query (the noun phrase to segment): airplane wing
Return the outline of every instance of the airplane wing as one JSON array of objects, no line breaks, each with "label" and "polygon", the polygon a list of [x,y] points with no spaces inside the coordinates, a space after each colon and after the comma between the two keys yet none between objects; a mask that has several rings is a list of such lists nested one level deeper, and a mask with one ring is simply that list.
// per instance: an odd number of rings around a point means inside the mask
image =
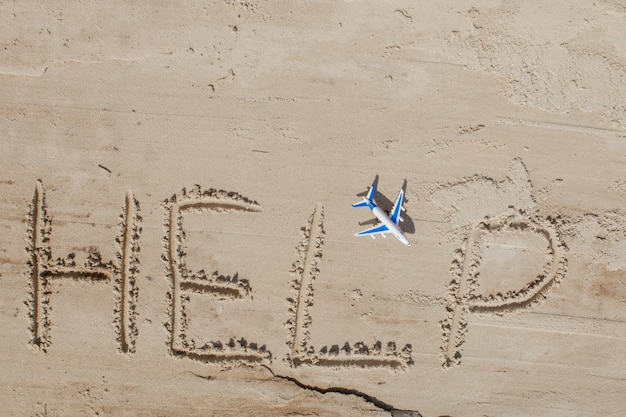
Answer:
[{"label": "airplane wing", "polygon": [[372,235],[385,233],[390,231],[389,230],[384,224],[383,224],[376,226],[357,233],[354,235],[359,236]]},{"label": "airplane wing", "polygon": [[403,197],[404,191],[401,189],[398,196],[391,213],[390,218],[396,225],[399,221],[403,221],[404,220],[400,217],[400,213],[402,209]]}]

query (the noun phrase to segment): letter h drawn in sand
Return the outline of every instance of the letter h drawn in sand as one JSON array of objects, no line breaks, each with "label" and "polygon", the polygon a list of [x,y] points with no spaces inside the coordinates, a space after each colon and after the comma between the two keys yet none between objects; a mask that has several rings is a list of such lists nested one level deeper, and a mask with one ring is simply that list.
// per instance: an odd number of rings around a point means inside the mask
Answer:
[{"label": "letter h drawn in sand", "polygon": [[313,283],[319,271],[318,264],[322,257],[322,250],[324,237],[323,222],[323,205],[318,204],[303,231],[303,239],[296,249],[299,255],[298,260],[293,264],[291,272],[297,276],[292,282],[292,288],[297,294],[296,298],[288,298],[290,317],[286,324],[290,331],[291,336],[288,342],[290,350],[286,361],[292,366],[299,366],[305,364],[316,366],[337,367],[359,367],[363,368],[382,367],[402,369],[412,364],[411,353],[411,345],[407,344],[401,351],[397,351],[395,342],[388,342],[385,348],[380,341],[369,347],[362,342],[357,342],[352,346],[346,341],[340,349],[339,344],[333,345],[329,348],[325,346],[317,352],[310,343],[310,333],[309,328],[312,322],[308,307],[313,306]]},{"label": "letter h drawn in sand", "polygon": [[114,320],[120,352],[134,353],[137,333],[136,320],[136,306],[138,294],[136,283],[138,268],[139,237],[141,232],[138,201],[134,198],[132,191],[128,190],[119,223],[120,233],[116,239],[119,249],[115,261],[103,262],[98,250],[91,251],[84,266],[77,266],[74,260],[75,256],[72,252],[64,259],[58,258],[53,261],[50,244],[51,220],[47,214],[43,184],[38,179],[28,217],[28,242],[30,290],[31,299],[26,303],[30,310],[29,315],[31,320],[32,344],[38,347],[44,352],[52,345],[50,333],[51,327],[50,315],[51,307],[51,280],[67,278],[90,283],[103,283],[113,285],[115,297]]},{"label": "letter h drawn in sand", "polygon": [[247,279],[242,279],[236,273],[232,276],[224,276],[215,271],[209,277],[203,270],[193,273],[186,265],[184,215],[191,213],[210,213],[236,211],[251,212],[260,212],[261,208],[256,201],[250,200],[234,192],[211,189],[204,191],[197,184],[191,191],[184,189],[179,193],[164,201],[165,213],[164,225],[167,233],[164,238],[165,253],[161,258],[166,262],[167,274],[171,284],[171,290],[168,294],[170,304],[169,309],[170,322],[166,324],[169,335],[169,344],[172,355],[185,356],[198,361],[214,363],[234,362],[238,361],[253,363],[270,360],[271,356],[265,345],[260,346],[256,343],[250,343],[244,338],[232,338],[228,341],[213,341],[198,347],[187,336],[189,307],[192,294],[196,294],[231,299],[239,299],[250,298],[251,288]]}]

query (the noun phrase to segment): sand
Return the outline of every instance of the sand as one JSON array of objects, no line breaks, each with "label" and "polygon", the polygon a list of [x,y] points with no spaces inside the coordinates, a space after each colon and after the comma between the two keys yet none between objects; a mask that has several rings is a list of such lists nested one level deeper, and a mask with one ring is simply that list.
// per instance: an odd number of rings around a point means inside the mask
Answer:
[{"label": "sand", "polygon": [[[623,414],[626,409],[626,8],[624,1],[520,2],[251,2],[226,0],[213,2],[26,2],[0,4],[0,289],[0,414],[10,416],[299,416],[602,416]],[[402,187],[406,193],[403,229],[413,246],[405,247],[392,236],[373,240],[353,234],[372,225],[370,211],[350,207],[377,181],[376,203],[388,210]]]}]

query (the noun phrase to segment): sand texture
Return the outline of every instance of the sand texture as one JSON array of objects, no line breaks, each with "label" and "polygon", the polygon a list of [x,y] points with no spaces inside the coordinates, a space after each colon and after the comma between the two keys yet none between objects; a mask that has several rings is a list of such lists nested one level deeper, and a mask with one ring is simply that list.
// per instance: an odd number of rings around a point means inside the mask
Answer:
[{"label": "sand texture", "polygon": [[[617,416],[626,414],[626,4],[623,0],[426,2],[330,1],[40,2],[0,2],[0,415],[7,416],[574,416]],[[376,203],[389,211],[401,187],[406,191],[402,227],[412,245],[407,248],[394,238],[354,237],[354,233],[372,226],[372,212],[350,206],[361,199],[374,179],[377,183]]]}]

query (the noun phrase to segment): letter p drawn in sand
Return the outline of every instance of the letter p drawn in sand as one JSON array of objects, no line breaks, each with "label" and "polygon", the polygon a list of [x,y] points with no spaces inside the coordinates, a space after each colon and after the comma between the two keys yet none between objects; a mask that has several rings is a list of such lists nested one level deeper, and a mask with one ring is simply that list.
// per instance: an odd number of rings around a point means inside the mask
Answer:
[{"label": "letter p drawn in sand", "polygon": [[[550,288],[560,282],[564,276],[567,268],[567,260],[565,256],[566,246],[561,240],[557,228],[550,218],[544,219],[519,213],[487,218],[472,227],[463,247],[458,252],[451,271],[453,278],[450,287],[450,301],[447,308],[449,316],[441,322],[443,341],[441,349],[444,368],[460,364],[462,350],[467,330],[467,320],[469,313],[505,313],[527,308],[544,299]],[[518,235],[527,234],[537,236],[547,242],[546,257],[540,273],[520,288],[502,293],[476,294],[486,238],[504,232]]]}]

